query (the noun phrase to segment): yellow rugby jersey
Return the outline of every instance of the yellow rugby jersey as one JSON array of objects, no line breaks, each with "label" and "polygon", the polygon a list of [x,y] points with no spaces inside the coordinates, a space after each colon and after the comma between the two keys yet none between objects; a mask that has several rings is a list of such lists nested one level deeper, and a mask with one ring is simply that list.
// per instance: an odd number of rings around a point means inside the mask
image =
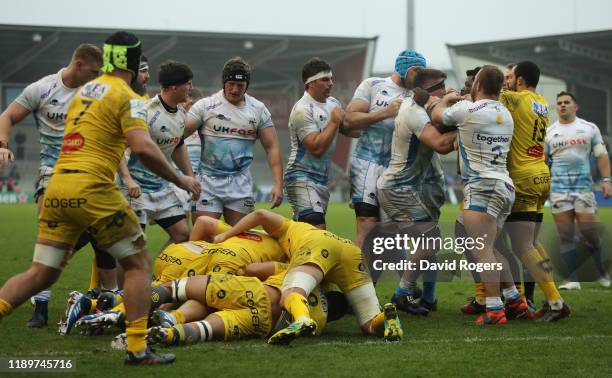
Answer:
[{"label": "yellow rugby jersey", "polygon": [[338,236],[326,230],[319,229],[310,224],[285,219],[282,226],[277,232],[281,234],[278,238],[278,242],[283,250],[288,254],[288,257],[291,261],[292,253],[300,251],[300,249],[306,242],[314,240],[320,240],[325,244],[332,240],[334,240],[346,244],[355,245],[349,240]]},{"label": "yellow rugby jersey", "polygon": [[153,270],[153,274],[154,284],[158,285],[173,280],[181,278],[186,269],[197,257],[201,256],[202,252],[205,248],[206,244],[198,242],[184,242],[186,243],[171,244],[160,253],[155,260]]},{"label": "yellow rugby jersey", "polygon": [[[278,241],[267,234],[268,233],[252,230],[234,236],[219,244],[231,248],[244,248],[251,255],[253,262],[280,261],[280,262],[288,260],[287,259]],[[216,234],[219,234],[232,228],[226,223],[220,220],[219,220],[217,224]]]},{"label": "yellow rugby jersey", "polygon": [[117,168],[127,146],[127,142],[124,134],[130,130],[139,128],[147,130],[146,113],[142,99],[134,92],[124,80],[111,75],[106,74],[85,84],[74,97],[68,109],[62,146],[58,160],[53,172],[64,170],[79,170],[95,175],[108,182],[113,182]]},{"label": "yellow rugby jersey", "polygon": [[532,174],[538,174],[548,171],[544,156],[544,143],[546,132],[549,122],[549,103],[541,94],[525,90],[520,92],[510,91],[502,91],[499,101],[509,109],[514,121],[514,131],[509,153],[507,159],[507,166],[512,179],[519,178]]}]

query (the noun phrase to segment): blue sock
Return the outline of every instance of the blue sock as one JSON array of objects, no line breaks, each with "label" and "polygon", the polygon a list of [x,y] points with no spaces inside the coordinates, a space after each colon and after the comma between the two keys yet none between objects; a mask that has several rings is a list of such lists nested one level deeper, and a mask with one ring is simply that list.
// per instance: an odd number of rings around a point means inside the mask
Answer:
[{"label": "blue sock", "polygon": [[414,289],[415,283],[408,281],[404,278],[402,277],[399,282],[395,290],[395,294],[400,297],[407,296],[412,296],[414,293]]},{"label": "blue sock", "polygon": [[423,273],[423,290],[422,299],[427,302],[433,304],[436,300],[436,291],[437,271],[433,270],[429,270]]},{"label": "blue sock", "polygon": [[567,251],[560,253],[560,255],[567,269],[568,273],[568,280],[574,282],[578,282],[577,271],[577,254],[575,248]]}]

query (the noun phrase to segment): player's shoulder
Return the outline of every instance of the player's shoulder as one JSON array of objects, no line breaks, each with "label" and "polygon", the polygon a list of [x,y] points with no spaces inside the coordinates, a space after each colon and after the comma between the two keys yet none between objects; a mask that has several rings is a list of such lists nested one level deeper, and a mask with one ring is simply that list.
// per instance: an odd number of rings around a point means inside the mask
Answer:
[{"label": "player's shoulder", "polygon": [[576,122],[580,125],[585,127],[593,131],[598,130],[599,130],[598,126],[595,123],[591,122],[588,121],[578,117],[576,117]]},{"label": "player's shoulder", "polygon": [[326,103],[329,107],[329,105],[336,106],[338,106],[342,107],[342,102],[334,97],[331,96],[326,99]]},{"label": "player's shoulder", "polygon": [[362,83],[362,85],[367,85],[373,88],[381,86],[387,83],[387,78],[377,77],[372,77],[365,79]]},{"label": "player's shoulder", "polygon": [[265,104],[261,101],[254,97],[248,94],[245,94],[245,101],[246,105],[252,108],[259,109],[265,108]]}]

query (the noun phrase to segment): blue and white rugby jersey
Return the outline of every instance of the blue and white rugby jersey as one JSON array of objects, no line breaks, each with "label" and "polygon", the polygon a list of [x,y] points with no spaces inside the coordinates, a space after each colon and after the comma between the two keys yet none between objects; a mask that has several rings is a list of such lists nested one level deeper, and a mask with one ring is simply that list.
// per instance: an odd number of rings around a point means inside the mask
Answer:
[{"label": "blue and white rugby jersey", "polygon": [[336,107],[341,107],[340,102],[332,97],[328,97],[325,103],[318,102],[305,92],[303,96],[293,107],[289,119],[289,127],[291,143],[291,150],[289,159],[284,176],[285,182],[295,182],[296,180],[307,181],[311,181],[322,185],[326,185],[328,180],[328,175],[332,157],[334,153],[337,134],[327,150],[321,157],[316,157],[311,154],[303,144],[303,139],[310,134],[314,132],[322,132],[326,127],[330,119],[332,110]]},{"label": "blue and white rugby jersey", "polygon": [[377,183],[378,189],[392,189],[404,187],[418,186],[423,183],[441,183],[443,175],[439,155],[426,145],[420,142],[419,137],[425,125],[418,119],[409,116],[411,107],[419,106],[410,98],[405,98],[401,106],[398,115],[395,119],[395,126],[392,139],[391,156],[388,167],[382,174]]},{"label": "blue and white rugby jersey", "polygon": [[562,124],[557,121],[548,128],[545,139],[545,149],[547,156],[551,156],[552,162],[551,174],[552,178],[551,192],[592,192],[592,180],[590,166],[590,156],[595,146],[604,143],[600,131],[596,125],[577,117],[572,124]]},{"label": "blue and white rugby jersey", "polygon": [[185,138],[184,143],[187,148],[190,162],[192,169],[194,173],[198,173],[200,164],[201,152],[201,141],[200,136],[197,131],[191,135]]},{"label": "blue and white rugby jersey", "polygon": [[459,145],[462,181],[468,183],[484,178],[498,179],[513,185],[507,169],[507,157],[512,139],[514,126],[512,116],[506,107],[498,101],[486,99],[473,102],[462,100],[443,112],[443,121],[445,125],[458,125],[458,141]]},{"label": "blue and white rugby jersey", "polygon": [[231,176],[250,168],[253,157],[252,147],[259,134],[260,130],[274,126],[270,113],[264,104],[251,96],[245,94],[245,105],[238,107],[228,102],[221,90],[211,96],[198,100],[189,111],[188,116],[194,119],[199,126],[198,130],[202,137],[200,172],[211,176]]},{"label": "blue and white rugby jersey", "polygon": [[69,88],[64,85],[61,78],[63,69],[56,73],[45,77],[27,86],[15,101],[33,114],[39,134],[39,141],[41,145],[40,158],[40,166],[53,167],[58,159],[62,143],[67,112],[70,103],[76,93],[78,88]]},{"label": "blue and white rugby jersey", "polygon": [[[362,134],[358,141],[352,157],[354,157],[384,166],[388,165],[391,153],[391,145],[394,126],[394,118],[389,118],[373,124],[364,129]],[[375,78],[367,79],[361,83],[354,93],[353,100],[357,99],[365,101],[370,104],[368,112],[376,112],[382,110],[388,106],[391,101],[398,99],[403,99],[409,95],[408,90],[395,84],[390,77],[384,78]]]},{"label": "blue and white rugby jersey", "polygon": [[[168,112],[163,105],[158,95],[146,101],[145,106],[147,113],[147,123],[152,140],[156,143],[168,161],[172,163],[172,154],[183,137],[186,113],[184,109],[179,105],[177,112]],[[128,161],[128,168],[131,176],[139,185],[143,193],[151,193],[160,191],[168,186],[168,182],[151,171],[143,164],[138,159],[135,154],[131,154]]]}]

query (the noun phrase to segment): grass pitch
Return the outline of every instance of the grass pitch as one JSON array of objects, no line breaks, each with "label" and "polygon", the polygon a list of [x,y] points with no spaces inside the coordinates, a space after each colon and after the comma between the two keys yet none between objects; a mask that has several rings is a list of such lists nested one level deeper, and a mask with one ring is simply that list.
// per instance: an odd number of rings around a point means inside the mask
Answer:
[{"label": "grass pitch", "polygon": [[[92,255],[88,248],[76,254],[53,289],[48,328],[37,330],[28,329],[25,324],[31,314],[31,306],[25,304],[0,323],[0,357],[37,356],[47,358],[76,357],[76,375],[92,377],[125,376],[306,376],[387,376],[484,375],[511,376],[558,375],[612,376],[612,290],[600,288],[597,283],[585,283],[581,292],[562,292],[573,311],[572,318],[555,323],[511,322],[502,327],[476,327],[470,323],[474,318],[460,314],[459,307],[473,292],[473,284],[468,278],[452,282],[443,282],[438,285],[439,310],[425,319],[401,315],[406,338],[399,344],[385,344],[377,339],[362,336],[352,315],[328,325],[323,337],[297,340],[291,347],[270,346],[259,340],[224,343],[216,342],[172,349],[177,355],[177,362],[170,366],[146,368],[123,368],[123,353],[111,350],[109,345],[112,335],[87,337],[76,334],[65,337],[57,335],[55,325],[64,311],[66,294],[73,290],[85,290],[88,284]],[[34,205],[0,205],[0,283],[4,283],[10,276],[27,268],[30,264],[36,235],[36,211]],[[354,237],[354,215],[345,203],[330,206],[328,221],[331,230],[347,238]],[[157,226],[147,228],[149,249],[155,254],[167,238]],[[396,282],[389,277],[376,286],[381,304],[388,301]],[[457,210],[454,206],[445,206],[442,211],[444,221],[454,221]],[[612,224],[612,209],[601,209],[599,219]],[[610,230],[608,226],[603,250],[610,259]],[[285,204],[280,211],[287,216],[290,210]],[[543,297],[537,288],[536,298],[539,302]]]}]

